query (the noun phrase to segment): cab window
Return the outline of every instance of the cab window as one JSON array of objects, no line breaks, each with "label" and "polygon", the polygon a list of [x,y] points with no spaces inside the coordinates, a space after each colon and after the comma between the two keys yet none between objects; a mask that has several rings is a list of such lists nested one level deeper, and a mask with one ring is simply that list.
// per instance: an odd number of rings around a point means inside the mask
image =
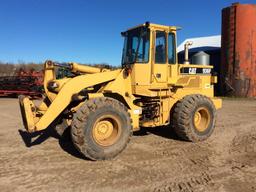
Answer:
[{"label": "cab window", "polygon": [[149,29],[144,27],[140,27],[126,32],[122,35],[125,37],[123,52],[122,61],[122,65],[137,63],[148,63],[149,59],[149,53],[150,37],[150,33]]},{"label": "cab window", "polygon": [[160,31],[156,31],[155,48],[155,63],[161,64],[165,64],[166,62],[166,37],[165,32]]},{"label": "cab window", "polygon": [[169,33],[168,38],[168,63],[171,64],[176,64],[176,48],[175,37],[174,33]]}]

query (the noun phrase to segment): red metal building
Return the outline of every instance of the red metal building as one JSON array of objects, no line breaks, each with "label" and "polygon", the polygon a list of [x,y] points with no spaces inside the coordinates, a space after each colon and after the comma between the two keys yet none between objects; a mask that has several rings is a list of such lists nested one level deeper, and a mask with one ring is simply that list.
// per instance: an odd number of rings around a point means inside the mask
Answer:
[{"label": "red metal building", "polygon": [[241,97],[256,97],[256,4],[242,4],[236,3],[231,6],[223,9],[222,12],[222,34],[221,77],[221,82],[223,93],[223,95],[231,95]]}]

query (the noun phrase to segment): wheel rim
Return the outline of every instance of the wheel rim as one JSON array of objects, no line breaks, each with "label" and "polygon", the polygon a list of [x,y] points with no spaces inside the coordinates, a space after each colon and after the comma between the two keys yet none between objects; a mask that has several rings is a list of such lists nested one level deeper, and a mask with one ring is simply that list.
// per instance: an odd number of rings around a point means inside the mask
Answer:
[{"label": "wheel rim", "polygon": [[210,123],[210,114],[208,109],[204,107],[202,107],[198,109],[197,110],[194,115],[194,124],[196,129],[200,132],[204,132],[208,127]]},{"label": "wheel rim", "polygon": [[108,146],[112,145],[117,141],[120,136],[121,132],[121,125],[118,119],[115,117],[111,115],[107,115],[100,118],[94,123],[93,130],[93,137],[96,143],[102,146]]}]

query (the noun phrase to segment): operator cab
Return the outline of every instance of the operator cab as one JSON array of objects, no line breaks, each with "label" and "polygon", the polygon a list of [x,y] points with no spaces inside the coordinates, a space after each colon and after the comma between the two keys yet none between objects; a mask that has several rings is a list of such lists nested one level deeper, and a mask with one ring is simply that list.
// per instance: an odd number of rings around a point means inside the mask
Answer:
[{"label": "operator cab", "polygon": [[174,80],[177,75],[178,71],[177,64],[176,41],[176,30],[179,28],[172,26],[166,26],[154,24],[147,22],[146,23],[130,29],[126,31],[121,33],[124,38],[124,45],[122,59],[122,66],[127,67],[131,69],[132,83],[133,90],[134,94],[149,96],[153,96],[151,90],[157,88],[167,88],[169,83],[175,83]]}]

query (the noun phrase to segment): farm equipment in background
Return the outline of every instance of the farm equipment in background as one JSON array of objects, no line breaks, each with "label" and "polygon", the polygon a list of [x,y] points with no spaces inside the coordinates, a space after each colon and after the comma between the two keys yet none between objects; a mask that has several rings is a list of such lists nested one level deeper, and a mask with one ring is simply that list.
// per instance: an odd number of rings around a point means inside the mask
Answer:
[{"label": "farm equipment in background", "polygon": [[15,75],[11,76],[4,76],[0,77],[0,96],[12,96],[25,95],[33,97],[41,97],[41,95],[43,91],[43,71],[36,71],[32,69],[30,71],[26,71],[22,69],[20,69]]}]

